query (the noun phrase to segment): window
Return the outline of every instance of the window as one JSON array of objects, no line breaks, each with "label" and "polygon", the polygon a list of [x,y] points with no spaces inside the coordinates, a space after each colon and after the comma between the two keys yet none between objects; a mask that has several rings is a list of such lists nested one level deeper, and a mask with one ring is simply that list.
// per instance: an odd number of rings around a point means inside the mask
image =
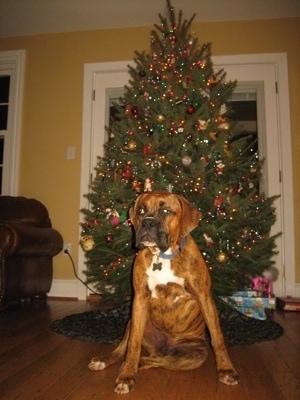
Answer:
[{"label": "window", "polygon": [[8,118],[9,102],[10,80],[10,75],[2,75],[0,78],[0,129],[1,133],[0,140],[0,194],[2,194],[3,169],[4,165],[3,166],[4,160],[4,153],[5,137],[7,133],[8,125]]},{"label": "window", "polygon": [[0,52],[0,194],[13,195],[17,195],[19,157],[20,137],[21,115],[21,109],[24,65],[25,51],[16,51]]}]

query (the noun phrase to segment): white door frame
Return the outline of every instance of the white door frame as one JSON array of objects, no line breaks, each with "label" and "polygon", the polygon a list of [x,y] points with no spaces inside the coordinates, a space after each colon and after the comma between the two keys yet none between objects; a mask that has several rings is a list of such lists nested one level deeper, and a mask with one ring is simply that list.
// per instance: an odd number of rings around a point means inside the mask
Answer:
[{"label": "white door frame", "polygon": [[0,71],[1,75],[8,75],[11,77],[9,99],[8,126],[7,130],[4,134],[5,141],[4,148],[4,152],[2,192],[3,195],[18,195],[19,170],[20,148],[22,109],[24,79],[25,61],[25,50],[15,50],[11,51],[0,51]]},{"label": "white door frame", "polygon": [[[274,119],[277,125],[278,139],[278,149],[267,154],[268,158],[272,158],[279,166],[278,174],[268,171],[269,178],[267,183],[268,187],[266,191],[268,196],[281,193],[281,229],[283,233],[282,238],[280,260],[281,265],[280,278],[274,285],[274,292],[278,295],[296,295],[295,268],[293,186],[291,153],[291,136],[289,102],[287,60],[286,53],[273,53],[269,54],[260,54],[225,56],[212,57],[213,62],[216,69],[224,68],[228,78],[241,80],[236,76],[243,76],[241,71],[257,67],[271,67],[276,77],[278,91],[274,110]],[[101,155],[103,145],[106,140],[104,127],[106,123],[105,109],[106,105],[106,92],[112,87],[124,86],[128,79],[124,79],[124,74],[128,74],[128,65],[133,62],[110,62],[102,63],[84,64],[83,118],[80,204],[80,208],[87,207],[87,200],[83,197],[88,191],[89,183],[97,161],[95,157]],[[80,248],[78,261],[79,275],[84,278],[82,271],[85,267],[85,258],[83,252]],[[95,112],[95,103],[94,99],[96,83],[101,77],[101,93],[97,93],[97,112]],[[80,299],[85,299],[87,294],[86,288],[81,284],[78,291]],[[95,132],[95,120],[97,120],[97,126],[104,126],[99,138],[99,132]],[[266,141],[272,143],[273,137]],[[247,75],[242,80],[247,81]],[[94,148],[95,144],[97,149],[95,154]],[[281,174],[281,181],[278,179]],[[99,100],[101,104],[99,109]]]}]

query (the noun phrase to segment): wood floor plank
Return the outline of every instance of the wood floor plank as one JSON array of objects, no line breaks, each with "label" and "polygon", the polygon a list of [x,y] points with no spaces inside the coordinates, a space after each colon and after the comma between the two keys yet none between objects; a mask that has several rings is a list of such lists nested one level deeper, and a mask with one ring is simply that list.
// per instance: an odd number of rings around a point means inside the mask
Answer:
[{"label": "wood floor plank", "polygon": [[0,356],[0,381],[2,381],[13,375],[17,373],[21,373],[22,370],[27,367],[38,361],[40,357],[46,354],[66,339],[62,336],[54,335],[50,330],[47,332],[43,332],[37,335],[32,338],[27,342],[25,348],[23,343],[17,345],[12,349],[8,351]]},{"label": "wood floor plank", "polygon": [[238,384],[233,386],[222,385],[222,395],[221,400],[255,400],[249,397],[249,393],[246,386],[247,383],[244,378],[244,374],[243,363],[240,362],[239,351],[240,351],[239,346],[232,346],[228,348],[228,349],[231,360],[238,374],[240,379]]},{"label": "wood floor plank", "polygon": [[259,350],[266,364],[271,364],[273,372],[277,379],[273,383],[274,387],[276,387],[278,392],[283,394],[283,399],[295,399],[300,398],[300,356],[299,351],[296,353],[294,353],[292,366],[290,365],[288,360],[291,357],[286,357],[287,354],[282,353],[278,348],[278,343],[271,342],[267,342],[259,345]]},{"label": "wood floor plank", "polygon": [[[68,338],[65,338],[65,341],[51,351],[43,355],[32,364],[25,368],[19,374],[18,372],[2,382],[0,386],[2,395],[4,395],[6,400],[17,400],[21,394],[20,399],[25,400],[41,399],[47,385],[51,384],[61,376],[66,374],[66,369],[70,367],[78,357],[76,353],[78,349],[79,342],[74,341],[71,347]],[[35,382],[34,386],[30,388],[28,384],[31,380]]]},{"label": "wood floor plank", "polygon": [[[269,348],[271,343],[274,348],[274,352],[276,355],[276,357],[279,357],[280,364],[284,369],[286,366],[293,376],[300,381],[300,348],[296,347],[287,335],[284,335],[277,340],[272,342],[266,342],[265,345],[266,349],[270,350]],[[262,345],[262,351],[264,348]]]},{"label": "wood floor plank", "polygon": [[52,320],[59,319],[67,315],[101,308],[99,304],[85,301],[56,301],[48,300],[48,302],[23,305],[10,311],[0,312],[0,400],[116,400],[121,398],[125,400],[293,400],[299,399],[300,363],[300,313],[287,313],[276,310],[272,318],[282,325],[285,331],[283,336],[276,340],[248,345],[231,346],[229,352],[241,379],[239,384],[232,387],[219,383],[214,356],[210,347],[208,358],[200,368],[190,371],[171,371],[154,368],[140,371],[135,389],[129,394],[121,396],[114,393],[114,385],[121,363],[114,364],[103,371],[93,372],[88,370],[87,365],[90,359],[94,356],[111,352],[114,346],[73,339],[51,331],[49,325]]},{"label": "wood floor plank", "polygon": [[299,338],[300,330],[300,317],[299,319],[300,313],[298,312],[286,312],[279,310],[278,309],[274,315],[274,320],[280,324],[284,327],[284,334],[287,338],[288,336],[293,343],[293,344],[296,348],[300,349],[300,342]]},{"label": "wood floor plank", "polygon": [[89,371],[85,362],[85,373],[86,379],[80,383],[76,389],[72,391],[68,397],[65,398],[68,400],[102,400],[106,397],[110,400],[117,398],[120,400],[120,395],[114,394],[114,382],[117,376],[120,364],[113,365],[106,369],[102,371]]},{"label": "wood floor plank", "polygon": [[275,383],[276,377],[272,369],[272,363],[271,359],[266,363],[264,358],[261,354],[259,344],[254,344],[250,345],[245,345],[237,346],[238,356],[240,361],[239,363],[240,367],[239,371],[240,377],[240,383],[243,387],[245,392],[245,398],[250,400],[254,399],[275,400],[284,400],[282,394],[278,392]]},{"label": "wood floor plank", "polygon": [[90,389],[89,385],[85,385],[89,381],[93,374],[87,367],[87,359],[92,357],[95,352],[96,343],[88,342],[81,342],[81,345],[84,350],[79,356],[77,362],[73,365],[69,365],[69,367],[65,374],[61,374],[58,380],[55,381],[52,385],[48,385],[47,389],[43,394],[43,400],[62,400],[66,398],[76,398],[79,391],[80,386],[84,387],[85,394]]}]

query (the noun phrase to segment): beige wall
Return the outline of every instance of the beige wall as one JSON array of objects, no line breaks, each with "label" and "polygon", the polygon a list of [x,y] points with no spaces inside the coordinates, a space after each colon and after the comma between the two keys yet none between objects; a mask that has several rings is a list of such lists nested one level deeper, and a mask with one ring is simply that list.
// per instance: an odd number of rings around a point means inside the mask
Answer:
[{"label": "beige wall", "polygon": [[[19,194],[36,198],[44,202],[49,210],[53,225],[62,233],[65,242],[72,242],[72,254],[76,261],[78,254],[78,236],[81,147],[83,82],[83,67],[85,63],[127,60],[132,60],[135,51],[147,50],[150,42],[150,28],[139,28],[68,33],[10,38],[0,40],[0,50],[26,49],[26,64],[21,153],[21,162]],[[192,26],[192,36],[198,37],[199,43],[212,42],[213,55],[287,52],[288,59],[293,158],[295,217],[295,243],[300,245],[300,157],[299,68],[299,54],[300,24],[299,18],[291,19],[232,22],[200,23]],[[74,278],[67,256],[59,255],[54,260],[54,277],[58,279]],[[76,146],[76,159],[71,161],[66,160],[66,146]],[[297,263],[297,282],[300,282],[300,263]],[[300,259],[300,248],[296,245],[296,260]]]}]

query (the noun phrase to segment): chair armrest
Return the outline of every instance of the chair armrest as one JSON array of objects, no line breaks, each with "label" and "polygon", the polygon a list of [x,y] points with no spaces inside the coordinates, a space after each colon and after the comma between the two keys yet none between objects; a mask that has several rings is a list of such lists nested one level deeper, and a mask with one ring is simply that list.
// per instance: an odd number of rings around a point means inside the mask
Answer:
[{"label": "chair armrest", "polygon": [[0,252],[4,252],[5,257],[13,255],[14,256],[30,256],[34,255],[43,256],[54,256],[62,250],[63,246],[63,239],[59,232],[52,228],[47,228],[36,227],[20,224],[0,223]]}]

